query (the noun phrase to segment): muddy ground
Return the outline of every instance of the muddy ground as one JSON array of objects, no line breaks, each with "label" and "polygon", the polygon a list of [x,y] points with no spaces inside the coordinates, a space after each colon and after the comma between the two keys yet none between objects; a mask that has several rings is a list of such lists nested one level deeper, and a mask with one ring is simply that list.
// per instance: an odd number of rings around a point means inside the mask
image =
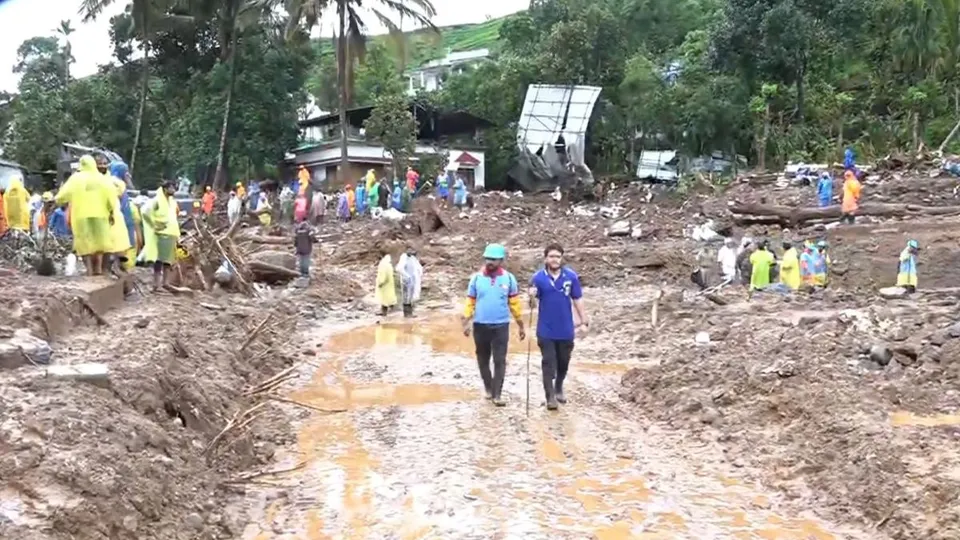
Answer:
[{"label": "muddy ground", "polygon": [[[729,186],[698,185],[683,194],[637,185],[619,186],[602,203],[494,193],[479,195],[476,209],[463,212],[419,201],[416,216],[398,223],[361,221],[323,224],[310,287],[303,289],[275,286],[255,298],[220,291],[183,296],[134,295],[103,313],[109,326],[98,326],[62,285],[2,272],[10,314],[0,327],[27,328],[51,341],[54,363],[105,362],[111,368],[109,388],[39,377],[34,366],[0,372],[0,476],[3,480],[0,537],[25,538],[481,538],[955,538],[960,536],[960,465],[956,457],[960,336],[954,270],[960,256],[957,218],[862,219],[850,227],[815,225],[787,232],[776,226],[737,226],[728,209],[732,202],[813,205],[813,189],[747,179]],[[524,412],[526,343],[512,342],[505,410],[492,409],[480,396],[470,342],[458,334],[455,311],[485,243],[506,243],[509,267],[523,282],[539,265],[543,245],[558,240],[584,281],[594,326],[577,347],[569,390],[572,402],[553,416],[540,407],[536,346],[532,356],[532,411]],[[689,279],[698,249],[715,259],[717,244],[690,239],[690,228],[711,219],[727,234],[779,239],[815,236],[829,240],[836,271],[827,291],[792,296],[748,295],[738,286],[723,290],[720,305],[697,296]],[[370,293],[376,264],[384,252],[396,255],[408,245],[417,249],[425,266],[424,300],[414,323],[391,316],[377,325]],[[954,205],[953,180],[906,173],[882,173],[865,184],[865,201]],[[909,237],[921,241],[920,294],[906,300],[881,300],[875,290],[893,284],[897,254]],[[639,238],[606,236],[614,222],[626,219]],[[650,309],[659,289],[664,291],[653,328]],[[248,345],[243,345],[269,312],[274,317]],[[870,349],[890,356],[885,366],[870,358]],[[710,344],[696,344],[697,332],[709,333]],[[69,317],[37,316],[58,308]]]}]

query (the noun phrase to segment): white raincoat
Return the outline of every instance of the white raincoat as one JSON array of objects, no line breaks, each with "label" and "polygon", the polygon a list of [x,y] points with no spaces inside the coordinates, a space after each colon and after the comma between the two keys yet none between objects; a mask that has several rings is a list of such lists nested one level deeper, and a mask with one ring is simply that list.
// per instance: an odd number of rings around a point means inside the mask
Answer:
[{"label": "white raincoat", "polygon": [[421,294],[423,271],[422,265],[414,254],[414,257],[405,253],[400,256],[395,269],[401,278],[402,304],[413,304],[419,300]]}]

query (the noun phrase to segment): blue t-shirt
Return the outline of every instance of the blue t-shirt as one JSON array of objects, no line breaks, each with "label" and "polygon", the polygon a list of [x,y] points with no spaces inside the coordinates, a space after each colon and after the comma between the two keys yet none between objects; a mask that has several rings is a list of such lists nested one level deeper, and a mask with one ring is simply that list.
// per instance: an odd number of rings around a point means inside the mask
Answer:
[{"label": "blue t-shirt", "polygon": [[531,279],[531,286],[536,287],[539,304],[537,331],[537,338],[561,341],[572,341],[575,337],[575,329],[573,315],[572,301],[582,297],[582,288],[578,276],[573,270],[566,267],[561,267],[561,272],[555,280],[545,268],[536,272]]},{"label": "blue t-shirt", "polygon": [[474,322],[480,324],[497,324],[510,323],[511,315],[509,308],[509,299],[520,294],[516,278],[509,272],[501,268],[494,275],[488,275],[481,271],[476,273],[472,276],[468,287],[467,296],[476,299]]}]

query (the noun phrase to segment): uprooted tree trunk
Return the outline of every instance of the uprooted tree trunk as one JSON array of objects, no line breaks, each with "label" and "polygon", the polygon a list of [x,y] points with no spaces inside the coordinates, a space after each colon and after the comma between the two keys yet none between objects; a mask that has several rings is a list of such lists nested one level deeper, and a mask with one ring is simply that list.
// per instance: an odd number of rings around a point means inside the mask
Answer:
[{"label": "uprooted tree trunk", "polygon": [[[842,214],[841,206],[833,206],[818,208],[799,208],[784,206],[752,204],[737,204],[729,208],[737,224],[778,224],[789,227],[793,227],[816,220],[829,221],[839,219]],[[866,203],[859,206],[856,215],[861,216],[888,217],[923,216],[939,216],[960,214],[960,206],[945,206],[935,207],[906,204]]]}]

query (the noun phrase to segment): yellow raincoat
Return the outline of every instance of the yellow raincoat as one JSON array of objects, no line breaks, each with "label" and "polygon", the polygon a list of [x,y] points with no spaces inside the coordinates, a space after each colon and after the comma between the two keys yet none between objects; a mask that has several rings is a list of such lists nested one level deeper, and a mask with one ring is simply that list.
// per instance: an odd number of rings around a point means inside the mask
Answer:
[{"label": "yellow raincoat", "polygon": [[[144,246],[137,260],[152,263],[158,261],[159,255],[157,234],[173,237],[175,242],[180,236],[180,230],[178,220],[178,207],[172,197],[168,198],[163,193],[163,189],[159,188],[155,197],[145,208],[149,209],[147,214],[142,216],[142,221],[144,241]],[[166,224],[158,233],[154,228],[154,224]]]},{"label": "yellow raincoat", "polygon": [[394,271],[390,254],[383,256],[378,266],[376,285],[376,298],[380,306],[385,307],[391,307],[397,304],[397,300],[394,279]]},{"label": "yellow raincoat", "polygon": [[131,248],[129,236],[124,218],[120,208],[120,198],[126,189],[126,183],[119,179],[105,175],[106,180],[112,184],[116,194],[114,197],[114,206],[111,213],[113,220],[110,230],[111,248],[109,253],[116,254],[126,254]]},{"label": "yellow raincoat", "polygon": [[4,210],[4,214],[6,218],[8,227],[12,229],[18,229],[29,232],[30,228],[29,196],[23,184],[22,178],[14,175],[11,179],[3,198]]},{"label": "yellow raincoat", "polygon": [[801,275],[800,271],[799,260],[796,249],[792,247],[784,252],[781,264],[780,273],[780,281],[791,289],[795,290],[799,289],[801,282]]},{"label": "yellow raincoat", "polygon": [[58,206],[69,204],[70,224],[74,238],[74,247],[78,255],[85,256],[94,254],[109,253],[112,246],[109,219],[115,210],[117,198],[111,185],[97,169],[95,159],[86,154],[79,160],[79,170],[75,173],[62,185],[54,200]]}]

